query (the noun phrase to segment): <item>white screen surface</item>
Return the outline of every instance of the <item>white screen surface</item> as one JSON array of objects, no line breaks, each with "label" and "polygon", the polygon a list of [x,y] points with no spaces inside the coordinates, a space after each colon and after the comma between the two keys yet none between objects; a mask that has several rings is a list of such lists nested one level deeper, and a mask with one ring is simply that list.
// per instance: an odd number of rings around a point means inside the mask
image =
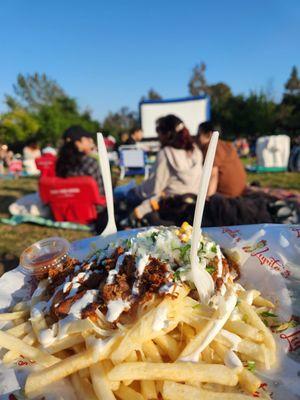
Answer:
[{"label": "white screen surface", "polygon": [[182,119],[184,123],[192,135],[196,135],[199,124],[210,119],[209,103],[209,99],[206,97],[197,98],[190,98],[170,100],[166,100],[143,102],[140,105],[140,113],[142,129],[144,134],[144,138],[153,138],[157,137],[156,128],[156,120],[161,117],[165,116],[169,114],[173,114]]}]

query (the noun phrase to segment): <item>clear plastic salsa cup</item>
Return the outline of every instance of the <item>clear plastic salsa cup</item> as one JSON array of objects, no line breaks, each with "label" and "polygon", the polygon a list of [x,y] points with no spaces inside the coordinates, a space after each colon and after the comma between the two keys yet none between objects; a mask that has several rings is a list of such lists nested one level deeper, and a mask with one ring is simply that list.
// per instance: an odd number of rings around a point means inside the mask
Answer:
[{"label": "clear plastic salsa cup", "polygon": [[40,277],[46,276],[49,269],[52,268],[57,268],[61,266],[65,261],[69,252],[70,248],[70,243],[66,239],[58,237],[51,237],[39,241],[35,243],[22,252],[20,259],[20,268],[26,275],[30,275],[36,277]]}]

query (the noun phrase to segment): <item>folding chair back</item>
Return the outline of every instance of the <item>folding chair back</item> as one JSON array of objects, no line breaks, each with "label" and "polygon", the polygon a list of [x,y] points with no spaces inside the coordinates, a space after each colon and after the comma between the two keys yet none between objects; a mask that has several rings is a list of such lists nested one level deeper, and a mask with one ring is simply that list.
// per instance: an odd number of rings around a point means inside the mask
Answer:
[{"label": "folding chair back", "polygon": [[42,177],[39,182],[40,195],[43,202],[49,205],[56,221],[66,221],[85,224],[89,224],[95,222],[97,219],[97,212],[96,205],[106,206],[105,196],[101,196],[96,182],[92,177],[88,176],[82,177],[72,177],[68,178],[48,177]]}]

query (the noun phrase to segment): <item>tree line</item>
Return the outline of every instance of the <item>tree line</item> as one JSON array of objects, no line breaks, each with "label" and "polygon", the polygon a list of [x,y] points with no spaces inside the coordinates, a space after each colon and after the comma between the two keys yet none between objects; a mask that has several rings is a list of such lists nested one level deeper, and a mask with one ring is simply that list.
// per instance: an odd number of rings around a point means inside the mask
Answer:
[{"label": "tree line", "polygon": [[[24,143],[29,139],[35,137],[39,142],[57,144],[62,132],[71,125],[79,124],[88,130],[94,132],[100,129],[117,137],[121,132],[129,130],[140,123],[138,112],[123,106],[118,112],[111,112],[100,122],[93,118],[90,110],[80,110],[77,100],[67,94],[63,88],[55,81],[44,74],[35,73],[31,75],[19,74],[16,82],[13,86],[13,95],[5,95],[4,100],[7,111],[0,115],[0,142],[9,144]],[[233,94],[231,88],[224,82],[209,84],[206,78],[206,65],[202,63],[194,67],[187,87],[191,96],[208,95],[211,101],[211,119],[226,138],[241,136],[255,137],[263,134],[284,133],[295,136],[300,134],[300,81],[297,68],[293,67],[285,85],[281,101],[277,103],[271,95],[263,91],[258,92],[251,92],[247,95],[241,94]],[[153,100],[162,98],[160,94],[151,88],[140,100]]]}]

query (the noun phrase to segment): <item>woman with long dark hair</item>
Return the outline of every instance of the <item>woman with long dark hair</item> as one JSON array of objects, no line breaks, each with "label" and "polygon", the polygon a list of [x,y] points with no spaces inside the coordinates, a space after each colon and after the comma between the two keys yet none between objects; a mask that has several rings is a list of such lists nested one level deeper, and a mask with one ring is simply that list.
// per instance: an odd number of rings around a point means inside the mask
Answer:
[{"label": "woman with long dark hair", "polygon": [[194,194],[198,193],[202,169],[202,152],[195,144],[188,130],[181,119],[173,115],[169,115],[159,118],[156,122],[156,129],[161,146],[153,171],[149,178],[138,186],[130,190],[127,196],[126,201],[134,207],[134,214],[137,219],[141,219],[148,213],[155,209],[156,205],[162,196],[166,197],[175,195]]},{"label": "woman with long dark hair", "polygon": [[97,160],[91,156],[94,145],[92,135],[79,126],[72,126],[66,130],[63,135],[63,143],[59,151],[58,158],[56,164],[56,175],[62,178],[80,176],[92,176],[96,181],[98,185],[100,194],[103,194],[103,187],[101,175]]}]

